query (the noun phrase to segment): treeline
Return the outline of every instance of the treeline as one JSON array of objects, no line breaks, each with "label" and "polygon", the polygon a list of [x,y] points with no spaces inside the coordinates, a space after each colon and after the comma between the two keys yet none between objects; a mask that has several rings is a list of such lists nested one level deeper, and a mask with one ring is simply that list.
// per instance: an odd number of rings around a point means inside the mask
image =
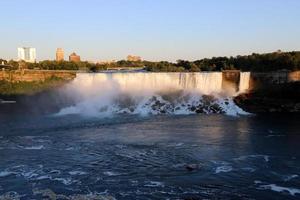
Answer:
[{"label": "treeline", "polygon": [[26,63],[26,68],[30,69],[34,69],[53,70],[79,70],[88,71],[105,70],[105,69],[98,65],[93,63],[85,62],[77,62],[59,61],[53,61],[45,60],[47,61],[42,61],[38,63]]},{"label": "treeline", "polygon": [[[227,57],[217,57],[209,58],[193,61],[179,60],[175,63],[166,61],[157,62],[145,61],[139,61],[135,62],[123,60],[111,63],[96,64],[87,62],[77,62],[79,63],[63,61],[59,62],[55,61],[42,61],[38,63],[20,63],[24,68],[33,69],[56,70],[82,70],[95,72],[115,68],[124,68],[129,67],[144,68],[148,71],[157,72],[188,72],[211,71],[234,70],[251,71],[266,72],[270,71],[287,70],[293,71],[300,70],[300,51],[286,52],[277,51],[277,52],[265,54],[254,54],[245,56]],[[0,65],[3,61],[5,65],[9,65],[13,69],[18,69],[19,63],[13,60],[7,61],[0,59]]]},{"label": "treeline", "polygon": [[300,52],[283,52],[279,51],[274,53],[262,54],[254,54],[246,56],[226,57],[214,57],[210,59],[207,58],[190,62],[191,61],[179,60],[175,63],[165,62],[145,62],[146,70],[156,72],[166,71],[188,71],[192,72],[205,71],[211,71],[234,70],[250,71],[265,72],[283,70],[289,70],[293,71],[300,70]]},{"label": "treeline", "polygon": [[6,65],[5,67],[11,70],[15,70],[20,68],[27,69],[31,69],[52,70],[78,70],[91,71],[93,72],[102,70],[106,70],[105,66],[98,64],[91,63],[87,62],[78,62],[58,61],[53,61],[47,60],[36,63],[30,63],[21,61],[21,62],[14,61],[12,60],[8,61],[1,59],[0,60],[0,65],[2,62]]},{"label": "treeline", "polygon": [[35,63],[30,63],[22,61],[18,62],[13,60],[8,61],[1,59],[0,60],[0,64],[4,64],[5,66],[0,67],[1,68],[6,68],[12,70],[16,70],[20,68],[27,69],[31,69],[52,70],[80,70],[94,72],[105,70],[113,68],[124,68],[129,67],[138,68],[142,68],[145,66],[143,62],[134,62],[123,60],[111,63],[101,63],[79,62],[57,61],[52,61],[48,60],[42,61]]}]

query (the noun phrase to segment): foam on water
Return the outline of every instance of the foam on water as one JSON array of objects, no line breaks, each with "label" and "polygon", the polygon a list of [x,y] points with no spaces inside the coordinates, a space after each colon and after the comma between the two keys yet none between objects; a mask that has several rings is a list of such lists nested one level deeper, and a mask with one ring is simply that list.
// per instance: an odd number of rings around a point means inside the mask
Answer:
[{"label": "foam on water", "polygon": [[1,171],[0,174],[0,178],[3,177],[4,177],[14,174],[13,172],[7,171]]},{"label": "foam on water", "polygon": [[31,150],[39,150],[44,149],[44,146],[43,145],[40,145],[36,146],[25,147],[22,149]]},{"label": "foam on water", "polygon": [[[88,74],[78,74],[77,78],[70,84],[66,87],[64,92],[75,100],[75,105],[61,109],[57,116],[76,114],[91,116],[109,117],[113,114],[124,114],[122,113],[143,115],[154,114],[174,114],[215,113],[224,113],[229,115],[248,114],[234,104],[232,97],[236,94],[231,91],[225,91],[222,87],[222,72],[213,72],[211,73],[110,73]],[[240,90],[248,89],[244,79],[247,78],[242,78],[241,81]],[[247,74],[241,73],[241,77],[247,77]]]},{"label": "foam on water", "polygon": [[258,188],[263,189],[267,189],[277,192],[286,192],[293,196],[297,194],[300,194],[300,189],[294,188],[285,187],[279,186],[275,184],[270,184],[268,185],[262,185]]}]

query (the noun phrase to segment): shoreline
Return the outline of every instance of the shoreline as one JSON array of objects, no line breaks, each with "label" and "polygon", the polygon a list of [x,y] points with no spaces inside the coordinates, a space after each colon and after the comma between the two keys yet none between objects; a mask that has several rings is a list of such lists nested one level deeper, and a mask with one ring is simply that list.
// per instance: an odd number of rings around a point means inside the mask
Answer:
[{"label": "shoreline", "polygon": [[76,78],[76,72],[61,71],[39,70],[22,70],[6,71],[2,70],[0,73],[0,96],[1,98],[5,97],[9,97],[27,95],[32,95],[36,93],[42,92],[53,88],[58,87]]}]

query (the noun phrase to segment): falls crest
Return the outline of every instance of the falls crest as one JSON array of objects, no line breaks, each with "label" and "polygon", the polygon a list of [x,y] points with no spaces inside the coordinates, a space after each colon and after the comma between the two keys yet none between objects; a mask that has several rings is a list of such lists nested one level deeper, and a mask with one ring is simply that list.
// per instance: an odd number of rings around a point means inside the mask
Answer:
[{"label": "falls crest", "polygon": [[[77,78],[70,84],[65,87],[65,93],[72,96],[76,101],[75,105],[64,108],[57,115],[76,114],[99,116],[109,116],[122,113],[147,115],[148,114],[181,114],[204,113],[223,113],[232,115],[245,114],[240,108],[235,105],[232,99],[233,94],[228,94],[222,87],[222,72],[213,72],[211,73],[109,73],[87,74],[78,74]],[[246,90],[246,83],[239,86],[241,90]]]}]

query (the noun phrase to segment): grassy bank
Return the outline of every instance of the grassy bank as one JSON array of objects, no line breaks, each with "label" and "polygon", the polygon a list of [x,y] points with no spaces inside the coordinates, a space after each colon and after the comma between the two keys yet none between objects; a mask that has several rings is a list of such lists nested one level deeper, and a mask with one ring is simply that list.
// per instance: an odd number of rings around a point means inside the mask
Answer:
[{"label": "grassy bank", "polygon": [[0,96],[6,96],[25,95],[31,95],[42,91],[60,86],[67,82],[67,81],[61,78],[56,77],[52,77],[50,78],[49,78],[44,81],[23,82],[10,82],[2,80],[0,80]]}]

